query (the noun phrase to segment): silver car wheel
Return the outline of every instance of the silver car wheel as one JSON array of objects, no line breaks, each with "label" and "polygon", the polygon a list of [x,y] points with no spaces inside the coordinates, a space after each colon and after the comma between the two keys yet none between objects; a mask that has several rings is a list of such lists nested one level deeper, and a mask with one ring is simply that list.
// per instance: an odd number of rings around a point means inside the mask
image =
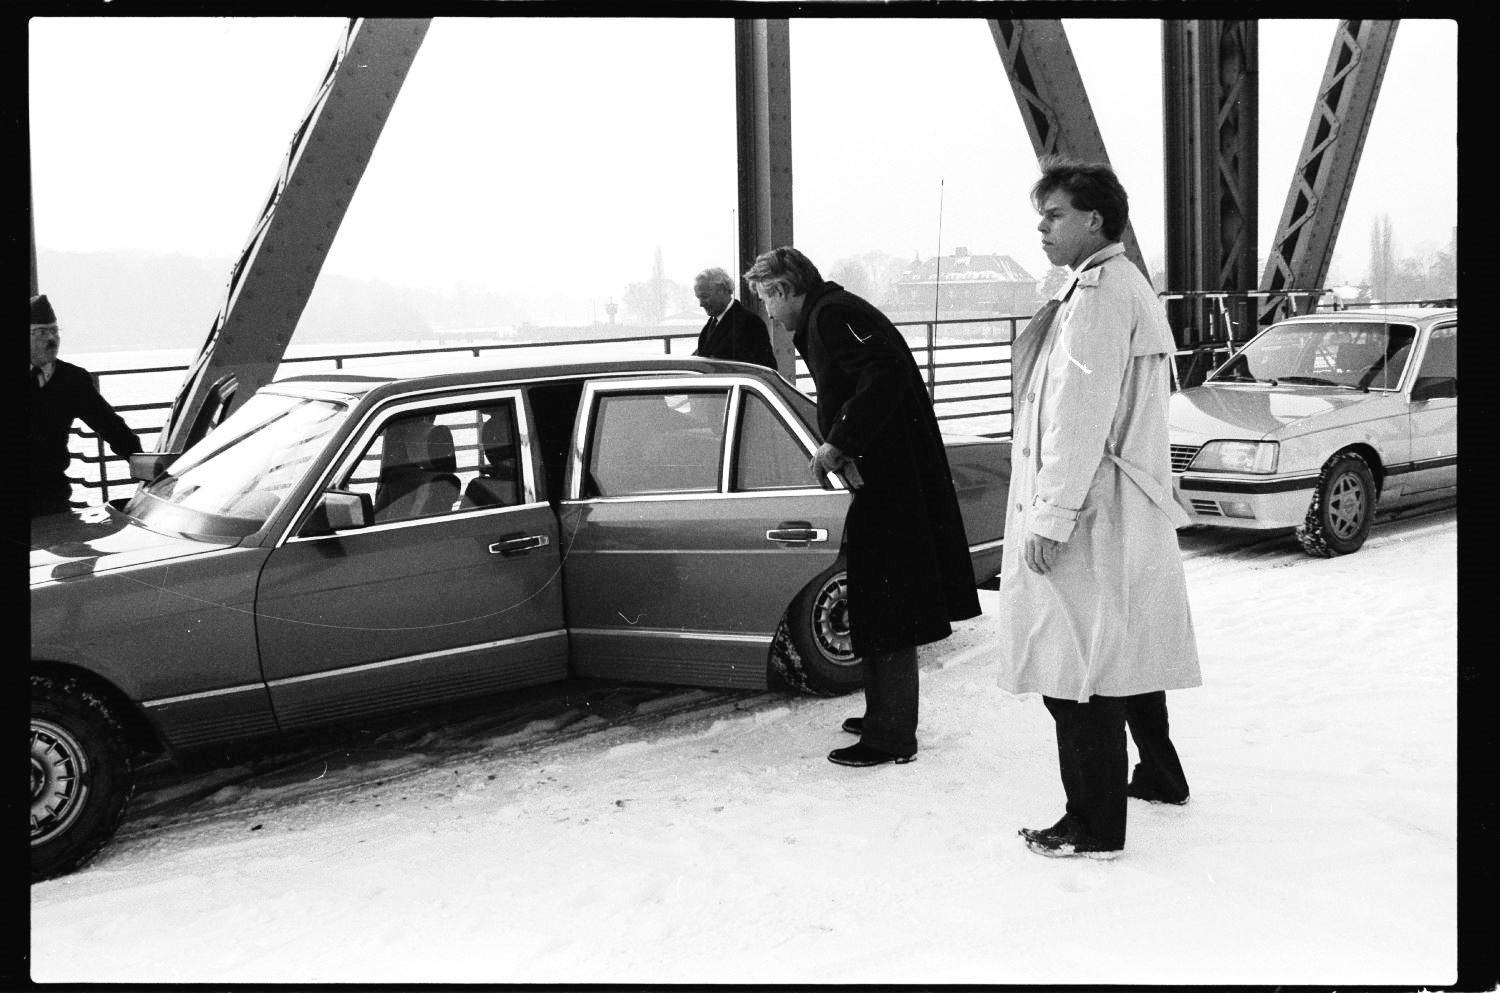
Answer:
[{"label": "silver car wheel", "polygon": [[1358,478],[1351,471],[1341,475],[1331,488],[1328,511],[1328,517],[1331,528],[1340,539],[1349,540],[1360,530],[1366,513],[1364,488]]},{"label": "silver car wheel", "polygon": [[859,664],[852,649],[849,619],[847,574],[841,571],[829,579],[818,592],[813,605],[813,630],[817,646],[823,656],[833,663],[843,666],[854,666]]},{"label": "silver car wheel", "polygon": [[66,830],[82,811],[87,793],[85,778],[88,767],[86,753],[75,737],[65,729],[52,722],[33,718],[31,722],[31,844],[38,844]]}]

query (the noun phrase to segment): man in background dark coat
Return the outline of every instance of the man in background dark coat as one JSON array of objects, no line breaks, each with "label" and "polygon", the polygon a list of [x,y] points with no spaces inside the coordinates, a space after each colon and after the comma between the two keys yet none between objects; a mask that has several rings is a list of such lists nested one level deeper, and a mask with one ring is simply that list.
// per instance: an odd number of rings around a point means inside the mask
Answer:
[{"label": "man in background dark coat", "polygon": [[860,732],[860,743],[830,752],[829,761],[854,767],[909,761],[915,756],[918,694],[916,646],[946,638],[952,622],[981,613],[962,518],[940,430],[921,374],[901,333],[872,305],[833,282],[824,281],[811,261],[794,248],[782,247],[760,255],[745,276],[777,324],[793,331],[793,341],[816,382],[819,427],[824,440],[812,459],[814,471],[842,472],[859,479],[844,527],[852,650],[863,660],[866,715],[845,722],[845,730]]},{"label": "man in background dark coat", "polygon": [[736,302],[733,297],[733,279],[722,268],[709,268],[695,276],[694,292],[699,304],[710,317],[700,334],[694,356],[748,362],[776,369],[777,365],[765,324],[759,316]]},{"label": "man in background dark coat", "polygon": [[30,381],[27,390],[28,469],[31,517],[68,511],[72,488],[66,474],[72,458],[67,444],[73,420],[81,419],[110,446],[116,455],[127,456],[142,451],[136,435],[97,390],[88,370],[56,358],[61,338],[55,313],[45,295],[31,297],[30,360]]}]

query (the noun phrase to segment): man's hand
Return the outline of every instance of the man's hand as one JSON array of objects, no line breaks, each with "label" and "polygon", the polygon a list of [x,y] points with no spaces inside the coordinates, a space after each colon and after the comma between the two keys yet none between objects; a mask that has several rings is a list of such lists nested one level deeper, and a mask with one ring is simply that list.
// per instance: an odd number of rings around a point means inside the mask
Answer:
[{"label": "man's hand", "polygon": [[809,464],[809,468],[815,477],[821,478],[821,474],[825,472],[837,472],[850,460],[840,449],[824,441],[815,452]]},{"label": "man's hand", "polygon": [[1039,535],[1031,534],[1027,537],[1024,555],[1026,564],[1036,574],[1046,574],[1055,562],[1064,543]]}]

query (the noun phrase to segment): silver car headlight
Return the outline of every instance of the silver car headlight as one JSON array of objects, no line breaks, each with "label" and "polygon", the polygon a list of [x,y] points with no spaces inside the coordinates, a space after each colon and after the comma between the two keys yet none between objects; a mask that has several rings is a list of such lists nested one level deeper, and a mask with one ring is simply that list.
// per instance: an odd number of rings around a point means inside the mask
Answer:
[{"label": "silver car headlight", "polygon": [[1279,446],[1276,442],[1262,442],[1218,440],[1209,442],[1202,447],[1188,468],[1192,470],[1217,472],[1274,473],[1277,467]]}]

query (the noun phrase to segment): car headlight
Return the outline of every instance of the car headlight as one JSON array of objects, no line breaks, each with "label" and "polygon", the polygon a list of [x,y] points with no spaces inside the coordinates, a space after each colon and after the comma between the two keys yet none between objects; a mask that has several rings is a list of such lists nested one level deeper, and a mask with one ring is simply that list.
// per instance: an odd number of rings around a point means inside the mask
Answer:
[{"label": "car headlight", "polygon": [[1276,471],[1280,446],[1275,442],[1228,441],[1221,440],[1208,442],[1200,450],[1189,466],[1189,470],[1256,473],[1272,473]]}]

